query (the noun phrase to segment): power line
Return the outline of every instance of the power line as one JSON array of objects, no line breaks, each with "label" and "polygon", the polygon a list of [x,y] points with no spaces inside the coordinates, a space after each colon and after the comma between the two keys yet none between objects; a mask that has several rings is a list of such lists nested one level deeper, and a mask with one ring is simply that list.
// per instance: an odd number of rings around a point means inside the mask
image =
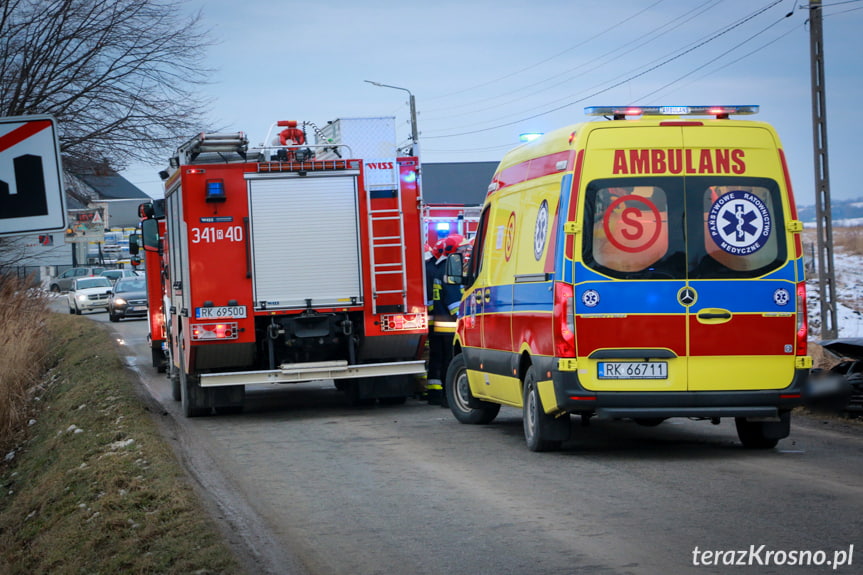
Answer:
[{"label": "power line", "polygon": [[486,86],[522,73],[537,67],[579,47],[609,32],[653,8],[665,0],[658,0],[645,8],[588,38],[564,50],[544,59],[539,62],[497,78],[457,91],[429,98],[424,98],[424,101],[431,101],[463,93]]},{"label": "power line", "polygon": [[581,98],[539,113],[486,128],[436,136],[426,136],[425,139],[437,139],[475,134],[513,125],[547,115],[566,108],[594,97],[647,74],[666,65],[728,33],[780,3],[783,0],[776,0],[763,8],[754,12],[742,19],[684,50],[679,52],[644,70],[634,74]]},{"label": "power line", "polygon": [[[793,14],[793,10],[792,12],[775,21],[746,39],[692,70],[669,82],[659,88],[641,96],[637,101],[642,101],[646,98],[650,97],[675,84],[715,62],[723,58],[729,54],[777,25]],[[744,56],[748,56],[780,39],[795,29],[793,28],[773,41]],[[729,64],[721,66],[724,68]],[[701,77],[706,77],[708,74]]]},{"label": "power line", "polygon": [[[478,110],[474,109],[458,114],[449,113],[444,116],[439,116],[432,115],[431,118],[440,117],[451,119],[473,114],[477,111],[487,111],[530,98],[571,81],[578,76],[568,76],[561,80],[560,78],[577,71],[592,63],[591,67],[585,70],[582,75],[607,65],[629,54],[650,43],[658,40],[698,16],[720,4],[724,0],[708,0],[689,11],[650,30],[622,45],[610,50],[591,60],[542,80],[513,90],[508,90],[490,98],[474,101],[461,106],[454,106],[436,109],[450,112],[454,109],[470,106],[479,106]],[[504,98],[520,92],[529,92],[522,96],[505,100],[497,104],[489,105],[490,100]],[[554,80],[560,80],[555,83],[538,90],[535,87]],[[619,52],[629,46],[633,47],[606,61],[607,57]],[[711,6],[704,8],[704,6],[712,2]],[[646,37],[647,41],[641,42]]]}]

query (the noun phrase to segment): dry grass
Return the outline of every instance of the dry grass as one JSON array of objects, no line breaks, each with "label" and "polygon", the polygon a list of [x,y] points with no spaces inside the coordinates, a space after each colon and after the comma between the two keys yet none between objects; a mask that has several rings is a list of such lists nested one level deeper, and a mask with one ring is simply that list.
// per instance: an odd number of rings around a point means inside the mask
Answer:
[{"label": "dry grass", "polygon": [[[832,230],[834,250],[840,250],[845,253],[857,255],[863,255],[863,227],[859,226],[853,227],[833,227]],[[818,237],[816,228],[806,228],[802,235],[804,246],[804,257],[811,259],[816,253],[814,248]]]},{"label": "dry grass", "polygon": [[31,392],[40,380],[49,360],[47,353],[48,341],[45,324],[48,313],[46,298],[37,290],[28,289],[25,281],[0,278],[0,374],[0,448],[4,447],[4,440],[10,438],[27,421],[28,401]]},{"label": "dry grass", "polygon": [[231,574],[244,573],[195,494],[169,446],[165,442],[147,406],[136,393],[134,375],[122,363],[116,345],[105,326],[82,317],[51,313],[38,321],[52,365],[27,399],[39,408],[30,410],[31,423],[18,433],[15,447],[0,464],[0,573],[13,575],[38,573],[65,574]]}]

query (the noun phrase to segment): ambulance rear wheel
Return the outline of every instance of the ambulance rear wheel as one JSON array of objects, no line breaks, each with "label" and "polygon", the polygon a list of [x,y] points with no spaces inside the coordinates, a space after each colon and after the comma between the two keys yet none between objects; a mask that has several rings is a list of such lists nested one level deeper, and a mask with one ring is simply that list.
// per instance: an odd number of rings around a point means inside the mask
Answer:
[{"label": "ambulance rear wheel", "polygon": [[754,422],[746,420],[746,418],[738,417],[735,421],[738,437],[745,448],[750,449],[773,449],[778,443],[778,438],[768,436],[765,432],[765,426],[764,422]]},{"label": "ambulance rear wheel", "polygon": [[568,413],[557,418],[545,413],[539,393],[537,382],[536,369],[532,366],[529,367],[525,376],[523,394],[523,424],[526,443],[529,450],[538,452],[545,451],[554,451],[560,449],[562,441],[569,438],[570,430],[570,423]]},{"label": "ambulance rear wheel", "polygon": [[450,409],[457,420],[462,423],[469,424],[487,424],[494,420],[500,411],[501,405],[476,399],[471,393],[467,376],[466,365],[462,354],[458,354],[452,360],[447,371],[444,389]]}]

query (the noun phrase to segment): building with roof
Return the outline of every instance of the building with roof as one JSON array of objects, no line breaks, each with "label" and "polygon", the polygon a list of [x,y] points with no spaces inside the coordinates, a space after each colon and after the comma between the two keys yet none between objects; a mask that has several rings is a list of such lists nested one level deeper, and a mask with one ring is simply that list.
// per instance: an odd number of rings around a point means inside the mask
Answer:
[{"label": "building with roof", "polygon": [[26,235],[5,238],[0,249],[0,266],[5,274],[11,272],[23,277],[33,273],[42,278],[57,274],[70,267],[87,264],[89,260],[101,253],[102,229],[127,229],[136,227],[138,222],[137,207],[140,203],[150,201],[150,197],[110,167],[104,162],[84,164],[63,159],[63,179],[70,227],[76,214],[97,211],[101,226],[92,243],[87,241],[67,242],[65,232]]}]

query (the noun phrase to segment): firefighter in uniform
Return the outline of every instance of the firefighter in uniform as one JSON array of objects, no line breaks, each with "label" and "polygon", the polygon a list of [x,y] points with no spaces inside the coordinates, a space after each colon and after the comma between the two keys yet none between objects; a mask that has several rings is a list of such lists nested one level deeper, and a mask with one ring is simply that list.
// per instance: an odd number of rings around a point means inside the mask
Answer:
[{"label": "firefighter in uniform", "polygon": [[437,242],[432,250],[434,261],[431,272],[432,304],[429,333],[429,359],[427,392],[429,404],[447,407],[447,402],[443,387],[443,381],[453,354],[453,338],[455,333],[460,294],[459,286],[444,283],[447,257],[458,249],[463,240],[462,236],[454,234]]}]

